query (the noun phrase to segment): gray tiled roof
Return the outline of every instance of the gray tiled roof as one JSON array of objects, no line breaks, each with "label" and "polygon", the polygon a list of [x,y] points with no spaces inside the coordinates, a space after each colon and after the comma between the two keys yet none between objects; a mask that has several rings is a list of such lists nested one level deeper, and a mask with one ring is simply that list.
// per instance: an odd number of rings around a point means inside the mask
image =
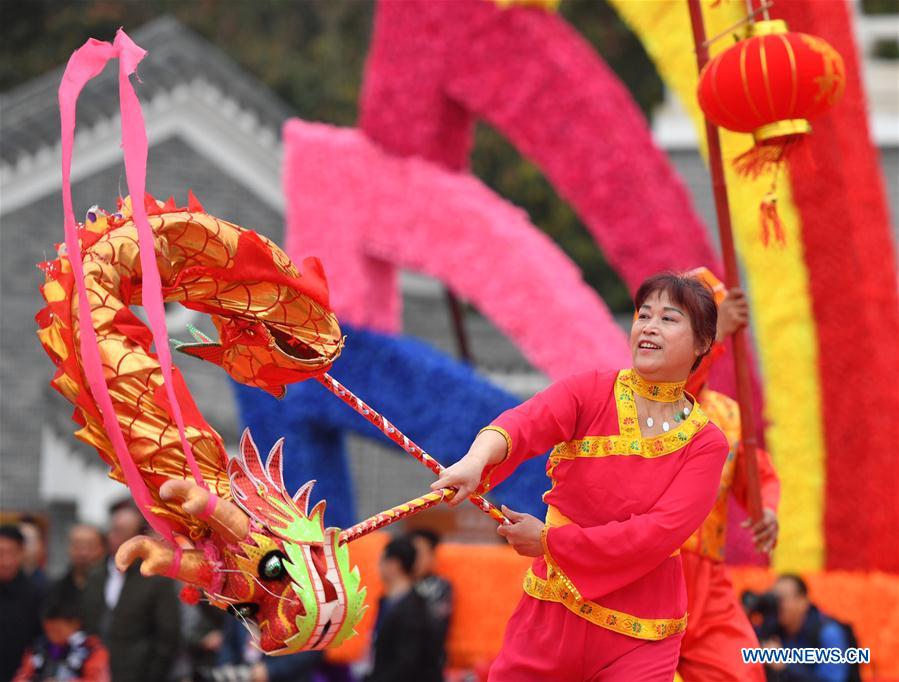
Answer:
[{"label": "gray tiled roof", "polygon": [[[139,28],[131,36],[136,43],[150,49],[137,70],[142,82],[137,89],[141,101],[149,101],[157,94],[167,92],[179,84],[192,82],[196,74],[202,74],[202,79],[230,97],[243,109],[254,112],[261,126],[280,136],[280,127],[294,112],[268,89],[215,46],[171,17],[161,17]],[[43,148],[57,146],[59,141],[59,117],[56,101],[58,87],[64,70],[63,66],[8,92],[0,94],[0,163],[15,164],[21,157],[35,154]],[[117,67],[112,63],[87,88],[78,103],[79,126],[87,127],[118,113]]]}]

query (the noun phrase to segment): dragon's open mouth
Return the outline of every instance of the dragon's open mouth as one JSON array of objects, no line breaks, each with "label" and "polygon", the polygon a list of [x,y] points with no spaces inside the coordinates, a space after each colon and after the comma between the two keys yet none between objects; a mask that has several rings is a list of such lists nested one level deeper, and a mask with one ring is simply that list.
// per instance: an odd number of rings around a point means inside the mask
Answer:
[{"label": "dragon's open mouth", "polygon": [[331,627],[332,622],[329,615],[329,620],[324,626],[321,634],[311,643],[310,648],[314,649],[318,646],[328,633]]},{"label": "dragon's open mouth", "polygon": [[[327,552],[322,544],[309,544],[308,549],[311,566],[320,581],[321,591],[318,595],[318,613],[317,618],[321,631],[306,642],[294,643],[298,635],[290,637],[283,641],[273,638],[268,628],[262,625],[260,644],[266,653],[276,655],[317,648],[340,623],[331,619],[336,615],[342,623],[342,612],[338,590],[328,576]],[[258,611],[258,605],[249,602],[233,605],[232,610],[243,617],[246,625],[251,628],[257,624],[253,617]],[[296,616],[303,617],[307,615],[307,611],[302,602],[296,601]],[[312,587],[317,592],[318,588]]]},{"label": "dragon's open mouth", "polygon": [[266,328],[273,338],[278,349],[286,355],[297,360],[306,361],[321,359],[321,353],[302,341],[272,326],[266,325]]},{"label": "dragon's open mouth", "polygon": [[244,623],[253,622],[259,610],[259,605],[253,602],[241,602],[230,606],[228,610],[236,617]]},{"label": "dragon's open mouth", "polygon": [[325,596],[325,602],[331,602],[336,600],[338,596],[337,591],[332,582],[326,576],[328,570],[327,566],[327,562],[323,545],[312,545],[310,549],[313,564],[317,573],[320,577]]}]

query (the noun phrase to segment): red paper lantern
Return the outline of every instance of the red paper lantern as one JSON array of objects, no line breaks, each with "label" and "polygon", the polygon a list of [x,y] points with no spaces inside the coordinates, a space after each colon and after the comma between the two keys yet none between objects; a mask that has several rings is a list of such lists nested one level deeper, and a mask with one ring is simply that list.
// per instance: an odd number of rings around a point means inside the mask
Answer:
[{"label": "red paper lantern", "polygon": [[807,134],[812,128],[807,120],[824,112],[838,100],[845,88],[845,71],[842,58],[827,42],[815,36],[788,32],[785,21],[776,20],[751,23],[749,37],[739,42],[710,61],[702,71],[698,92],[699,104],[708,118],[717,125],[733,131],[752,133],[758,145],[785,137]]},{"label": "red paper lantern", "polygon": [[[756,145],[733,161],[739,173],[754,177],[773,165],[778,166],[795,144],[811,131],[810,119],[824,112],[839,99],[845,89],[845,70],[842,58],[827,42],[815,36],[801,33],[790,33],[782,19],[750,23],[749,35],[707,63],[700,75],[698,101],[707,118],[716,125],[737,132],[752,133]],[[779,241],[783,240],[782,226],[776,213],[776,178],[760,207],[764,240],[766,244],[769,228],[773,229]]]}]

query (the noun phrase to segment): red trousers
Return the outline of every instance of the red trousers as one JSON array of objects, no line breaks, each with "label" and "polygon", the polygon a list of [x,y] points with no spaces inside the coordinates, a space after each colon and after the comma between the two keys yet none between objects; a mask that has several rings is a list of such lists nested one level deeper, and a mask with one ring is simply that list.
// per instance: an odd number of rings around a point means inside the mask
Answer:
[{"label": "red trousers", "polygon": [[677,669],[684,682],[764,682],[765,674],[762,665],[747,665],[742,662],[741,647],[759,647],[757,637],[735,593],[724,564],[706,558],[692,552],[684,551],[681,555],[688,596],[688,623],[681,647],[679,663]]},{"label": "red trousers", "polygon": [[542,601],[525,594],[508,622],[501,651],[491,667],[487,682],[671,682],[674,676],[683,634],[656,641],[636,639],[599,627],[576,615],[559,603]]}]

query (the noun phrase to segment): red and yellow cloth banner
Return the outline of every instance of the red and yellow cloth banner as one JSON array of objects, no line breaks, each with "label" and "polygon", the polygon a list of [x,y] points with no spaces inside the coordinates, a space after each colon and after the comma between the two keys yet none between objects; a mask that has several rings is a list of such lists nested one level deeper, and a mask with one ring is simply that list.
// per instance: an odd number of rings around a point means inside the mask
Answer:
[{"label": "red and yellow cloth banner", "polygon": [[[844,100],[814,122],[807,156],[799,155],[791,167],[790,182],[780,181],[778,209],[786,227],[786,247],[765,249],[758,237],[758,206],[772,180],[766,174],[753,181],[738,177],[728,162],[753,145],[751,136],[720,130],[736,244],[752,302],[753,327],[765,384],[766,439],[782,480],[781,539],[773,563],[780,570],[815,570],[824,567],[899,570],[899,497],[895,493],[899,464],[891,449],[899,438],[899,420],[885,416],[899,414],[899,317],[892,241],[876,151],[869,140],[864,98],[847,4],[798,0],[777,5],[771,16],[786,20],[791,30],[819,35],[837,49],[845,59],[848,84]],[[696,100],[697,75],[687,2],[610,0],[641,40],[667,86],[677,95],[694,122],[704,155],[703,119]],[[746,16],[744,2],[703,2],[707,36],[720,35]],[[713,56],[733,43],[727,36],[710,45]]]}]

